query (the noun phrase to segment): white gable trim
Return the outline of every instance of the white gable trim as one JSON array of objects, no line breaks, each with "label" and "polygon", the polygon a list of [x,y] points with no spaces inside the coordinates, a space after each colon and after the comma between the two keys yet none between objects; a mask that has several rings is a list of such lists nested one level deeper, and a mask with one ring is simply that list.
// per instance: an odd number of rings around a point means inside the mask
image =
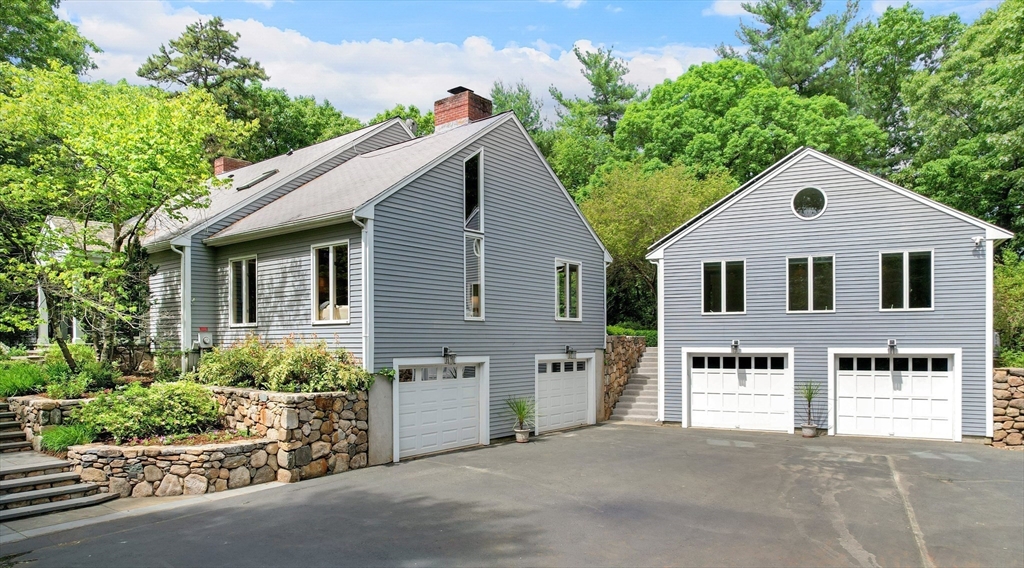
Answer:
[{"label": "white gable trim", "polygon": [[366,128],[366,132],[351,142],[328,153],[304,167],[293,172],[288,176],[253,194],[231,207],[168,239],[152,243],[146,246],[147,250],[158,251],[165,242],[173,244],[188,243],[194,235],[240,210],[277,189],[292,182],[299,177],[364,141],[369,137],[385,130],[390,127],[389,123],[397,121],[405,131],[411,135],[408,128],[403,124],[401,119],[397,118]]},{"label": "white gable trim", "polygon": [[646,257],[649,261],[663,259],[664,250],[709,221],[757,189],[809,155],[813,156],[829,164],[939,211],[976,226],[985,231],[985,238],[992,240],[1004,240],[1012,238],[1013,234],[998,227],[949,207],[909,190],[870,174],[811,148],[804,148],[799,154],[777,169],[734,197],[730,201],[651,251]]}]

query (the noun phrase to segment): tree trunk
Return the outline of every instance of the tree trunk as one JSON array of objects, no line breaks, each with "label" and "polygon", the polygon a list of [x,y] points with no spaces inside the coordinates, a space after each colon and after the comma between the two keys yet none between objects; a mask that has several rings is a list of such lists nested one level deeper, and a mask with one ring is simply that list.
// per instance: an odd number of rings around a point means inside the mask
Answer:
[{"label": "tree trunk", "polygon": [[59,325],[56,326],[57,330],[54,338],[63,355],[63,356],[69,367],[72,373],[77,373],[78,367],[72,356],[68,348],[64,337]]}]

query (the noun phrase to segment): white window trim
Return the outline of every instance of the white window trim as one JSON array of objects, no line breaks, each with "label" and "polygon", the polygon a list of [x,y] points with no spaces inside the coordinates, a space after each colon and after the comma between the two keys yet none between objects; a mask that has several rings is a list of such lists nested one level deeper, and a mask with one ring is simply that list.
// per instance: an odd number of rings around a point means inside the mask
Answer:
[{"label": "white window trim", "polygon": [[776,355],[781,354],[787,357],[788,366],[784,371],[791,387],[787,390],[787,424],[792,425],[788,433],[793,433],[795,429],[795,349],[783,347],[746,347],[742,346],[734,350],[730,347],[713,347],[685,346],[681,348],[683,376],[683,382],[681,390],[681,405],[682,411],[681,426],[688,429],[691,425],[690,404],[689,396],[691,392],[691,364],[690,357],[705,355],[726,356],[733,355],[737,356],[744,355]]},{"label": "white window trim", "polygon": [[[466,231],[463,236],[463,248],[464,250],[462,262],[463,266],[463,278],[462,285],[464,297],[462,307],[464,317],[464,321],[485,321],[485,248],[484,235],[473,231]],[[480,316],[476,317],[467,315],[467,311],[466,306],[469,299],[467,287],[466,254],[467,238],[479,239],[480,245],[480,255],[479,259],[480,271]]]},{"label": "white window trim", "polygon": [[[402,368],[429,366],[445,366],[445,361],[443,357],[427,357],[425,358],[397,358],[393,359],[392,367],[395,371],[395,378],[392,382],[392,426],[393,462],[397,464],[400,460],[400,382],[398,378]],[[490,417],[489,367],[490,356],[457,356],[456,365],[469,365],[478,364],[482,367],[478,378],[480,382],[479,391],[480,400],[479,405],[479,445],[488,446],[490,439],[489,421]]]},{"label": "white window trim", "polygon": [[[462,193],[463,229],[468,232],[481,235],[485,232],[485,227],[484,212],[485,214],[484,201],[485,194],[484,187],[484,148],[481,147],[478,151],[472,153],[463,160],[463,178]],[[479,200],[479,208],[480,230],[471,229],[466,226],[465,211],[465,167],[467,162],[475,156],[479,156],[478,166]]]},{"label": "white window trim", "polygon": [[[586,425],[596,424],[597,388],[595,362],[595,353],[591,352],[577,353],[576,360],[582,360],[587,362],[587,374],[588,396]],[[559,354],[541,354],[535,355],[534,371],[535,375],[535,385],[533,399],[536,405],[535,423],[533,428],[535,436],[541,434],[539,427],[540,401],[539,394],[541,373],[537,371],[539,364],[554,361],[563,361],[567,359],[566,353]],[[558,430],[547,430],[544,432],[550,432]]]},{"label": "white window trim", "polygon": [[[828,205],[828,196],[826,192],[817,186],[805,186],[794,192],[790,202],[792,213],[799,219],[803,221],[811,221],[816,219],[823,215],[827,209]],[[814,189],[820,192],[825,200],[824,205],[817,215],[810,217],[803,217],[795,210],[795,198],[798,193],[806,189]]]},{"label": "white window trim", "polygon": [[[935,311],[936,302],[935,289],[935,248],[914,248],[916,249],[884,250],[878,253],[878,283],[879,312],[922,312]],[[909,283],[909,253],[917,253],[919,252],[929,252],[931,261],[931,272],[930,276],[931,290],[931,306],[927,308],[909,308],[909,301],[910,288]],[[882,303],[882,256],[886,254],[903,254],[903,308],[885,308]]]},{"label": "white window trim", "polygon": [[[785,260],[786,295],[785,308],[787,314],[827,314],[836,312],[836,265],[835,254],[818,254],[820,255],[796,256],[787,256]],[[832,281],[832,288],[833,308],[829,310],[813,310],[813,270],[813,258],[828,257],[832,259],[832,270],[833,274]],[[789,271],[789,261],[792,259],[800,259],[807,260],[809,268],[808,287],[808,310],[791,310],[789,306],[789,280],[790,276]]]},{"label": "white window trim", "polygon": [[[246,277],[247,265],[247,260],[256,260],[257,303],[258,305],[258,283],[259,265],[258,254],[228,258],[228,322],[230,328],[255,328],[258,323],[258,310],[256,310],[256,321],[251,323],[246,322],[249,307],[255,310],[256,306],[247,307],[244,300],[248,295],[248,278]],[[233,284],[234,270],[233,266],[235,262],[242,262],[243,275],[242,286],[243,301],[242,308],[242,317],[243,323],[234,323],[233,319],[234,315],[233,302],[234,304],[234,295]]]},{"label": "white window trim", "polygon": [[[351,259],[351,253],[350,238],[336,241],[311,245],[310,250],[310,279],[311,287],[310,291],[311,305],[311,325],[319,326],[330,325],[346,325],[351,323],[352,308],[351,303],[352,296]],[[334,265],[333,258],[335,254],[334,247],[345,244],[347,256],[346,262],[348,277],[348,296],[349,318],[344,320],[317,320],[318,307],[317,296],[316,249],[329,248],[329,265],[330,296],[335,296],[334,275]],[[330,304],[335,306],[333,297]]]},{"label": "white window trim", "polygon": [[828,414],[828,435],[832,436],[836,435],[836,418],[835,414],[837,390],[837,361],[840,356],[886,356],[945,355],[953,357],[953,364],[951,370],[953,374],[953,397],[951,401],[953,409],[953,441],[962,442],[962,420],[963,416],[962,395],[962,366],[963,348],[912,348],[898,347],[893,353],[886,347],[873,348],[853,347],[834,348],[830,346],[827,350],[828,356],[828,398],[827,402]]},{"label": "white window trim", "polygon": [[[561,299],[559,294],[557,281],[554,293],[556,310],[555,321],[564,321],[581,322],[583,318],[583,266],[582,262],[556,257],[554,264],[555,274],[560,266],[575,265],[578,267],[577,308],[578,317],[563,317],[558,311],[558,306]],[[568,297],[567,295],[566,300],[567,314],[569,309]],[[568,295],[569,288],[567,279],[566,286],[566,294]],[[566,277],[568,280],[569,271],[566,267]]]},{"label": "white window trim", "polygon": [[[731,258],[729,259],[722,259],[704,260],[700,261],[700,299],[701,315],[714,317],[742,315],[746,315],[747,293],[747,279],[746,258]],[[721,266],[722,312],[716,312],[705,311],[704,300],[704,265],[707,263],[713,263],[718,262]],[[743,262],[743,311],[726,311],[726,275],[725,264],[728,262]]]}]

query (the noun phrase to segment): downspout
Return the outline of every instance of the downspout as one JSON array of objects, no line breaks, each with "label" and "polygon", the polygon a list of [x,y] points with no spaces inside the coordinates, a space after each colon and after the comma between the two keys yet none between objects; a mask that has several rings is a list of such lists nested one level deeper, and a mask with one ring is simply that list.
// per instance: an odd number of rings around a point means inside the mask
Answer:
[{"label": "downspout", "polygon": [[373,230],[372,219],[367,219],[365,223],[361,222],[353,212],[351,219],[353,223],[361,228],[362,287],[362,356],[364,369],[369,372],[374,372],[372,327],[373,325],[373,306],[372,249]]},{"label": "downspout", "polygon": [[187,342],[191,332],[191,277],[189,247],[183,246],[180,250],[170,243],[170,250],[181,256],[180,300],[180,310],[181,326],[179,336],[181,353],[181,367],[182,371],[186,370],[188,363],[188,357],[187,352],[190,346]]}]

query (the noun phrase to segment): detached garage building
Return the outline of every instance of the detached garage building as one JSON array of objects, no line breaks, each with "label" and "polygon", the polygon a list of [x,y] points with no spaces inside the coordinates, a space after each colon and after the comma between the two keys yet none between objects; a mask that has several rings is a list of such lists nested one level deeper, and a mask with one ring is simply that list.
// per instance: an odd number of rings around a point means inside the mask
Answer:
[{"label": "detached garage building", "polygon": [[960,440],[963,435],[991,436],[992,271],[994,245],[1013,234],[866,173],[812,149],[797,150],[653,245],[647,258],[658,266],[661,354],[659,372],[659,419],[685,426],[792,432],[806,417],[806,405],[796,392],[804,383],[818,383],[821,388],[814,404],[813,421],[833,434],[842,434]]}]

